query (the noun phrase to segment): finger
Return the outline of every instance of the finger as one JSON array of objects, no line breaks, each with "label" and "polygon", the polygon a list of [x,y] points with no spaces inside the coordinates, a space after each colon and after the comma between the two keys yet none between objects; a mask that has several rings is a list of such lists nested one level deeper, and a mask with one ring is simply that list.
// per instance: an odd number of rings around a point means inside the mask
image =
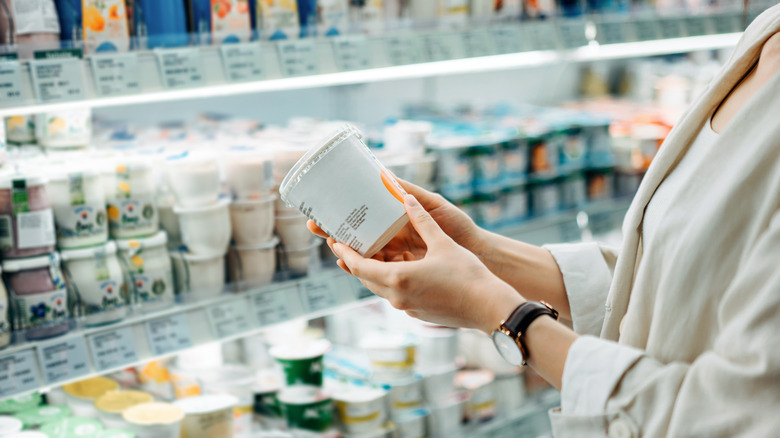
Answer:
[{"label": "finger", "polygon": [[309,230],[309,231],[318,236],[323,238],[327,238],[328,234],[326,233],[318,226],[312,220],[308,220],[306,225]]},{"label": "finger", "polygon": [[448,236],[445,234],[427,211],[422,206],[413,195],[406,195],[404,204],[410,221],[417,232],[423,240],[429,246],[444,243]]},{"label": "finger", "polygon": [[416,259],[416,258],[412,253],[408,251],[404,251],[403,254],[403,261],[415,261]]},{"label": "finger", "polygon": [[335,255],[344,261],[347,267],[351,272],[353,276],[360,278],[362,280],[366,280],[383,285],[387,283],[386,278],[389,274],[389,268],[387,264],[374,259],[365,258],[351,248],[344,244],[336,242],[331,246]]},{"label": "finger", "polygon": [[350,275],[352,275],[352,273],[349,269],[344,261],[340,259],[338,259],[336,263],[340,268]]},{"label": "finger", "polygon": [[411,194],[420,201],[421,204],[426,205],[434,199],[435,194],[420,187],[408,181],[398,178],[396,178],[402,186],[406,191],[407,193]]}]

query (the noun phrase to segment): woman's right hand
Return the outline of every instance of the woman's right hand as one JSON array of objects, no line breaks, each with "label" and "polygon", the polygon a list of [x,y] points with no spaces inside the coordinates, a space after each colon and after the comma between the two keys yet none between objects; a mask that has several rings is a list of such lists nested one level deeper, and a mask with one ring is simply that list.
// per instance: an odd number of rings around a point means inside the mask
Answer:
[{"label": "woman's right hand", "polygon": [[[476,254],[480,253],[480,246],[485,242],[481,235],[483,232],[467,214],[438,194],[433,193],[406,181],[399,179],[399,181],[406,191],[414,196],[444,232],[459,245]],[[373,257],[379,260],[386,261],[409,261],[423,259],[427,250],[427,246],[410,222],[387,244],[387,245]],[[311,220],[306,225],[315,234],[325,239],[329,236]]]}]

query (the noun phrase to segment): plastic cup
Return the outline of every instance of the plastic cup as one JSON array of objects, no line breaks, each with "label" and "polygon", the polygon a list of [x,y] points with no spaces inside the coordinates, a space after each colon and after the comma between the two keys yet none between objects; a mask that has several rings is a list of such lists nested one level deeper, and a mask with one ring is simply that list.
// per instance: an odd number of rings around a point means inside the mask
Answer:
[{"label": "plastic cup", "polygon": [[138,438],[180,438],[181,423],[184,417],[184,411],[178,406],[168,403],[153,402],[136,405],[124,411],[122,415],[124,420],[128,423],[128,428],[135,432]]},{"label": "plastic cup", "polygon": [[366,352],[369,358],[373,372],[378,376],[388,378],[396,378],[410,377],[413,375],[417,348],[414,339],[403,335],[387,333],[372,333],[361,340],[360,345]]},{"label": "plastic cup", "polygon": [[387,392],[379,389],[364,387],[360,387],[335,394],[333,398],[340,420],[347,432],[354,433],[360,433],[373,431],[381,428],[387,419],[386,402]]},{"label": "plastic cup", "polygon": [[[277,196],[274,195],[261,200],[233,201],[230,205],[230,215],[233,239],[236,245],[241,246],[252,246],[264,244],[271,240],[273,236],[274,222],[274,201]],[[304,226],[304,230],[308,232]]]},{"label": "plastic cup", "polygon": [[323,358],[326,352],[330,350],[331,346],[331,342],[321,339],[306,344],[296,345],[294,342],[276,346],[270,349],[270,353],[283,368],[288,385],[309,385],[322,386],[323,378]]},{"label": "plastic cup", "polygon": [[232,395],[208,395],[178,399],[174,404],[182,409],[185,415],[181,425],[182,437],[193,438],[209,438],[213,437],[228,438],[233,437],[233,408],[239,404],[239,400]]},{"label": "plastic cup", "polygon": [[261,245],[255,246],[239,246],[231,247],[228,253],[228,269],[231,282],[245,282],[249,285],[254,286],[261,286],[269,284],[272,282],[276,267],[276,248],[279,241],[278,237],[273,239]]},{"label": "plastic cup", "polygon": [[312,235],[306,226],[308,218],[300,213],[296,213],[292,215],[276,216],[275,221],[275,226],[283,245],[287,249],[294,250],[306,248],[311,246],[312,239]]},{"label": "plastic cup", "polygon": [[332,422],[333,406],[331,398],[324,393],[322,389],[316,386],[299,385],[285,388],[280,391],[277,396],[283,414],[287,421],[289,427],[317,431],[325,431],[330,427]]},{"label": "plastic cup", "polygon": [[177,206],[191,208],[213,205],[217,202],[220,190],[219,172],[216,157],[210,154],[185,151],[185,152],[166,158],[166,176],[168,184],[175,197]]},{"label": "plastic cup", "polygon": [[170,252],[177,289],[180,294],[188,295],[195,299],[199,299],[216,297],[222,292],[225,282],[225,272],[224,265],[225,255],[224,251],[216,254],[199,255],[177,252]]},{"label": "plastic cup", "polygon": [[231,237],[231,225],[229,209],[230,201],[226,199],[209,206],[188,208],[176,206],[173,210],[179,218],[182,243],[187,247],[188,251],[194,254],[204,254],[225,253],[229,245]]}]

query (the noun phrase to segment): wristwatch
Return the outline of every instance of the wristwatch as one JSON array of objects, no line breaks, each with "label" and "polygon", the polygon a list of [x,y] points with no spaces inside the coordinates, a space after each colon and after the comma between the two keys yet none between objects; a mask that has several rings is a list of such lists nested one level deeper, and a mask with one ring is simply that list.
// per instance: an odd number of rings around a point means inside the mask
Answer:
[{"label": "wristwatch", "polygon": [[528,356],[524,341],[524,334],[530,324],[537,318],[544,315],[548,315],[557,321],[558,316],[558,312],[549,305],[543,301],[538,302],[526,301],[515,309],[506,320],[502,321],[499,327],[492,333],[492,338],[496,348],[503,358],[512,365],[519,366],[524,366],[527,364]]}]

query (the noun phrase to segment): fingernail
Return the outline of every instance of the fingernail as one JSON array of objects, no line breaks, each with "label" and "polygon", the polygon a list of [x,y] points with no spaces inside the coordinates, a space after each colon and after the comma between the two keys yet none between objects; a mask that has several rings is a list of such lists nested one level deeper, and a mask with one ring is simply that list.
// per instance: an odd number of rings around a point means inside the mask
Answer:
[{"label": "fingernail", "polygon": [[334,243],[332,246],[332,249],[335,254],[340,257],[341,247],[342,246],[338,243]]},{"label": "fingernail", "polygon": [[411,207],[416,207],[420,205],[414,196],[410,194],[406,194],[404,198],[405,202],[405,204]]}]

